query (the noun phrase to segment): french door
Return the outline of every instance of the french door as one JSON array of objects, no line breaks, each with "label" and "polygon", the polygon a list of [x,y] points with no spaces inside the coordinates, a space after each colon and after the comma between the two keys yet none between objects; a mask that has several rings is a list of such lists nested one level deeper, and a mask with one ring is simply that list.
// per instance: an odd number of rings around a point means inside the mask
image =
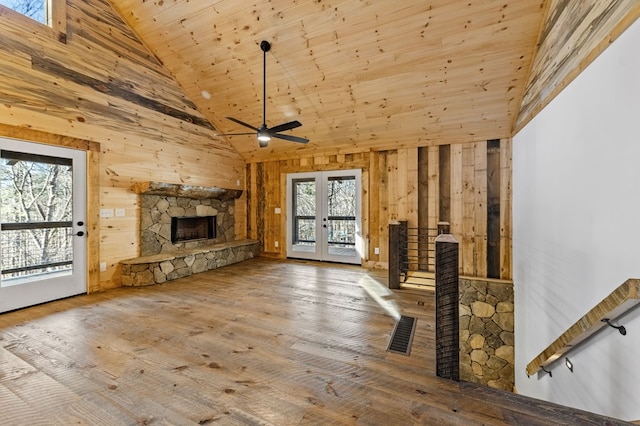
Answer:
[{"label": "french door", "polygon": [[84,151],[0,138],[0,313],[86,292],[86,155]]},{"label": "french door", "polygon": [[361,169],[348,170],[287,174],[287,257],[346,263],[361,264],[362,255],[361,208]]}]

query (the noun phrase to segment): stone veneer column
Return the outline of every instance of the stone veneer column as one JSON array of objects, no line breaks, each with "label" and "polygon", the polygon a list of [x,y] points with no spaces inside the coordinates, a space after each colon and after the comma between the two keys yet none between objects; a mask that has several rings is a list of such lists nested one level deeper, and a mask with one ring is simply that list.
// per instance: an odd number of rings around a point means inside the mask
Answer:
[{"label": "stone veneer column", "polygon": [[491,387],[512,391],[514,387],[514,306],[513,283],[494,280],[488,280],[460,278],[460,375],[462,380],[487,385]]}]

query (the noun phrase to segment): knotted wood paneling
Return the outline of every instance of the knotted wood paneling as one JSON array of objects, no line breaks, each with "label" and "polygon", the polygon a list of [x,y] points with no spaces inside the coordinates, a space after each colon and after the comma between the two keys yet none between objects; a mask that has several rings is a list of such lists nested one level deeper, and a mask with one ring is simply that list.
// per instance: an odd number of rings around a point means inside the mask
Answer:
[{"label": "knotted wood paneling", "polygon": [[[217,131],[184,92],[159,60],[146,47],[105,0],[66,1],[66,43],[61,43],[49,28],[0,8],[0,134],[34,141],[33,130],[55,135],[47,139],[54,143],[77,139],[100,143],[100,152],[90,158],[100,168],[97,177],[99,184],[91,194],[92,208],[125,209],[125,217],[101,218],[100,223],[100,261],[107,263],[107,271],[100,274],[100,286],[92,286],[92,290],[119,285],[118,263],[122,258],[138,256],[139,242],[138,196],[128,189],[137,182],[153,181],[243,190],[244,162],[230,144],[217,136]],[[91,261],[97,263],[96,254],[92,253]]]},{"label": "knotted wood paneling", "polygon": [[[462,144],[368,152],[357,154],[318,156],[251,164],[247,168],[248,204],[257,208],[248,219],[252,228],[249,237],[263,240],[263,255],[286,258],[286,192],[285,177],[287,173],[321,170],[330,170],[359,168],[363,170],[362,201],[363,210],[364,265],[372,267],[388,268],[388,223],[398,220],[406,220],[409,227],[423,227],[436,228],[439,221],[450,221],[452,234],[460,241],[460,273],[469,276],[511,279],[511,141],[507,139],[471,144]],[[282,214],[275,213],[275,207],[281,207]],[[374,253],[377,246],[380,250],[379,254]]]},{"label": "knotted wood paneling", "polygon": [[[198,2],[111,0],[135,31],[172,72],[190,97],[216,126],[226,133],[239,132],[239,126],[223,117],[230,116],[258,126],[262,121],[262,53],[258,47],[261,40],[271,41],[272,49],[267,56],[267,124],[273,125],[293,119],[299,119],[304,125],[292,133],[310,138],[310,144],[295,147],[285,141],[271,141],[268,149],[260,149],[253,136],[236,136],[229,139],[248,161],[264,161],[302,156],[342,154],[370,149],[382,151],[431,145],[486,141],[491,138],[509,138],[519,106],[543,14],[543,0],[495,1],[409,1],[379,0],[366,2],[351,0],[292,2],[285,0],[272,0],[258,7],[251,1]],[[201,95],[203,89],[213,95],[208,99]]]},{"label": "knotted wood paneling", "polygon": [[540,34],[533,63],[515,127],[518,131],[540,111],[633,22],[640,16],[640,1],[600,0],[583,0],[579,1],[549,0],[545,19]]}]

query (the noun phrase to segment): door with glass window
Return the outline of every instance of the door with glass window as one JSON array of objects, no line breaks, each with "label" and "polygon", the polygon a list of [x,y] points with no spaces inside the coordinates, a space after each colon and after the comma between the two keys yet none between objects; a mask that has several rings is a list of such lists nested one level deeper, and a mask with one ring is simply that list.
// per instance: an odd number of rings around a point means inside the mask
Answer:
[{"label": "door with glass window", "polygon": [[0,313],[86,292],[86,155],[84,151],[0,138]]},{"label": "door with glass window", "polygon": [[288,174],[287,179],[287,198],[288,202],[287,223],[287,257],[357,264],[361,263],[362,242],[361,221],[361,170],[350,170]]}]

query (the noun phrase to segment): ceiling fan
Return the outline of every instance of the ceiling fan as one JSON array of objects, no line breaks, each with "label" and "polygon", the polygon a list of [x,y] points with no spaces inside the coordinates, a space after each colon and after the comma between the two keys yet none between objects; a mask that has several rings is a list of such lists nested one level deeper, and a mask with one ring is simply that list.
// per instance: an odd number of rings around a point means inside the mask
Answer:
[{"label": "ceiling fan", "polygon": [[[290,130],[301,126],[302,124],[296,120],[285,123],[269,128],[266,124],[266,52],[270,51],[271,45],[269,42],[263,40],[260,44],[260,47],[263,52],[263,122],[259,127],[255,127],[242,121],[232,117],[225,117],[236,123],[256,131],[260,148],[266,147],[271,138],[275,138],[304,144],[308,142],[308,139],[290,135],[280,134],[279,132]],[[225,135],[233,136],[234,135],[250,135],[255,133],[230,133]]]}]

